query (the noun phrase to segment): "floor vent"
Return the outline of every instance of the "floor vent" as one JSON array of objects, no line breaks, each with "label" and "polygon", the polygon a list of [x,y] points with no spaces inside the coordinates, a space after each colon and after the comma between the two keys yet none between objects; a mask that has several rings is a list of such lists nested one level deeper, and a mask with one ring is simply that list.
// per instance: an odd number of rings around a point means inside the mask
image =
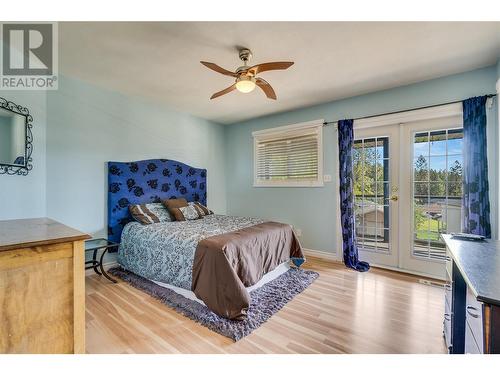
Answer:
[{"label": "floor vent", "polygon": [[431,286],[439,287],[443,288],[445,284],[443,282],[435,281],[424,279],[419,279],[419,283]]}]

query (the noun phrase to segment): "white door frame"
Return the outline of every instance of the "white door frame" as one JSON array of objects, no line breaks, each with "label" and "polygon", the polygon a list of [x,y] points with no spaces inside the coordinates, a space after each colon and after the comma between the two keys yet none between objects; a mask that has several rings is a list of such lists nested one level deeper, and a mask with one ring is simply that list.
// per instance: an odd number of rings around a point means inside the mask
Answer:
[{"label": "white door frame", "polygon": [[445,273],[444,260],[437,260],[418,257],[413,255],[413,203],[412,189],[413,173],[413,141],[415,133],[463,127],[463,116],[452,116],[450,117],[428,120],[424,120],[406,123],[400,126],[400,132],[401,148],[400,159],[401,163],[399,188],[400,200],[400,210],[399,217],[401,222],[406,224],[400,226],[399,239],[400,260],[399,266],[402,270],[424,274],[434,277],[444,279]]},{"label": "white door frame", "polygon": [[[360,259],[378,266],[398,267],[399,261],[399,245],[398,236],[399,232],[398,207],[398,201],[389,201],[389,253],[364,250],[359,246]],[[378,126],[374,127],[361,129],[355,132],[355,139],[366,138],[385,137],[389,137],[389,173],[390,191],[399,184],[399,172],[400,168],[399,161],[399,138],[400,136],[398,128],[393,126]]]}]

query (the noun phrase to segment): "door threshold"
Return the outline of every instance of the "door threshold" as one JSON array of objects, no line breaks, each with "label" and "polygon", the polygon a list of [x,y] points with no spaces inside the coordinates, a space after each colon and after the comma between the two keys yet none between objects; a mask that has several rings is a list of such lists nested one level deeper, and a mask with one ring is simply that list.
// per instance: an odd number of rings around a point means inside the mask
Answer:
[{"label": "door threshold", "polygon": [[389,266],[376,264],[374,263],[370,263],[370,266],[376,268],[388,270],[404,274],[423,277],[432,281],[435,281],[442,282],[446,280],[445,277],[441,278],[437,276],[421,272],[403,269],[396,267]]}]

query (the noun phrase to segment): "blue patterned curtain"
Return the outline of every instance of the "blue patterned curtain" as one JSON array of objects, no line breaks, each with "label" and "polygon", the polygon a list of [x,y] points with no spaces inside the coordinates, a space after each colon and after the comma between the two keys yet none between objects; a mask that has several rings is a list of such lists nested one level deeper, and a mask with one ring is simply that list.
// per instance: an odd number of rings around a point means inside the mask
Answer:
[{"label": "blue patterned curtain", "polygon": [[485,106],[487,97],[485,96],[466,99],[463,102],[463,119],[464,137],[463,156],[464,160],[463,177],[463,215],[462,228],[463,232],[482,235],[490,239],[491,235],[489,193],[487,155],[486,110]]},{"label": "blue patterned curtain", "polygon": [[354,207],[352,151],[354,138],[353,129],[353,120],[341,120],[338,123],[339,161],[341,219],[343,243],[343,258],[346,266],[362,272],[368,271],[370,267],[367,262],[359,261],[358,256],[358,250],[355,235],[355,212]]}]

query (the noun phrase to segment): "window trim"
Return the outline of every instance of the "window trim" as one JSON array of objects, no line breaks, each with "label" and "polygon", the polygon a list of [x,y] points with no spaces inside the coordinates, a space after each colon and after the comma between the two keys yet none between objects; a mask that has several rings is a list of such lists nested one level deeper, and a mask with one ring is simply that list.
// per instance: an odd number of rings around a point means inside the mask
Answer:
[{"label": "window trim", "polygon": [[[253,155],[254,164],[253,177],[253,187],[324,187],[323,174],[323,119],[319,119],[317,120],[311,121],[276,127],[252,132],[254,146]],[[303,131],[304,133],[315,128],[318,135],[318,178],[314,181],[292,181],[288,180],[278,181],[259,181],[257,178],[257,146],[259,142],[265,140],[279,139],[290,133],[294,133]]]}]

